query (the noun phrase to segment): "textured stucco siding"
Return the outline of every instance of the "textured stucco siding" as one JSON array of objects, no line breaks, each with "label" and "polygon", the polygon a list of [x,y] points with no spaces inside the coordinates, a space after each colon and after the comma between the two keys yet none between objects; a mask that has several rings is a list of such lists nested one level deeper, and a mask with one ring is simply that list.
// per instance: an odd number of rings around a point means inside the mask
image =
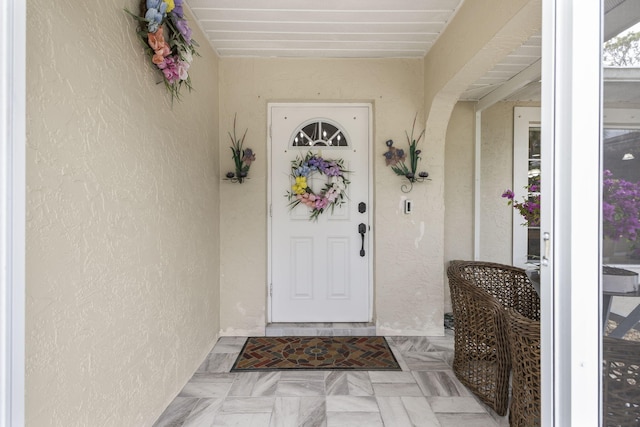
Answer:
[{"label": "textured stucco siding", "polygon": [[[446,270],[449,261],[462,259],[467,260],[473,260],[474,208],[475,134],[474,130],[475,118],[474,103],[468,102],[459,102],[453,110],[447,131],[445,150],[445,238],[444,257]],[[448,286],[445,286],[445,312],[451,312],[450,294]]]},{"label": "textured stucco siding", "polygon": [[515,106],[538,106],[530,102],[500,102],[482,112],[481,173],[481,190],[480,199],[481,203],[480,222],[480,256],[482,260],[508,264],[512,264],[513,252],[512,242],[513,230],[513,208],[508,205],[501,195],[507,188],[513,188],[513,178],[514,110]]},{"label": "textured stucco siding", "polygon": [[[518,0],[498,14],[483,6],[486,16],[478,20],[477,3],[468,2],[469,11],[459,14],[443,38],[425,59],[384,59],[374,60],[217,58],[194,23],[194,37],[202,43],[191,70],[195,92],[184,94],[184,103],[172,103],[135,34],[135,23],[122,9],[138,10],[138,0],[103,2],[29,0],[27,62],[27,204],[26,409],[28,426],[95,426],[150,425],[187,381],[221,333],[225,335],[262,335],[267,321],[267,154],[267,102],[369,102],[373,107],[373,230],[374,247],[373,316],[380,335],[442,335],[442,315],[446,305],[444,267],[449,259],[471,257],[473,249],[472,230],[473,113],[470,104],[456,103],[460,93],[536,28],[522,24],[524,17],[533,16],[523,4],[539,4],[534,0]],[[481,258],[508,263],[511,257],[511,211],[498,196],[511,181],[513,105],[502,102],[483,113],[481,189]],[[419,130],[426,127],[421,166],[433,180],[416,185],[410,194],[400,192],[402,181],[384,163],[385,140],[392,139],[402,146],[416,112]],[[249,128],[245,145],[254,149],[257,157],[247,181],[240,185],[219,179],[231,166],[227,133],[237,112],[239,132]],[[413,214],[403,214],[404,199],[413,199]],[[517,20],[508,17],[522,9]],[[490,26],[481,32],[477,22]]]},{"label": "textured stucco siding", "polygon": [[219,328],[219,203],[217,58],[195,27],[194,37],[202,43],[191,70],[194,92],[184,94],[184,102],[173,105],[135,34],[135,23],[122,9],[138,10],[139,1],[89,2],[77,0],[28,1],[27,90],[26,373],[26,420],[28,426],[118,426],[151,425],[196,369],[217,339]]},{"label": "textured stucco siding", "polygon": [[510,264],[512,259],[512,210],[501,196],[505,189],[512,187],[513,179],[513,103],[504,103],[499,103],[483,112],[482,117],[481,178],[481,192],[480,196],[481,204],[480,252],[482,260]]},{"label": "textured stucco siding", "polygon": [[[305,59],[258,59],[224,58],[221,62],[221,139],[230,131],[234,113],[238,113],[238,129],[249,128],[245,144],[256,152],[257,160],[251,167],[250,179],[241,185],[225,182],[221,184],[222,258],[221,267],[221,313],[222,333],[228,335],[262,334],[267,320],[267,117],[267,102],[370,102],[373,106],[373,149],[374,222],[371,235],[374,239],[374,318],[380,334],[437,335],[442,333],[442,246],[438,237],[442,226],[429,221],[431,211],[441,209],[439,201],[442,197],[440,186],[429,181],[415,185],[413,191],[407,195],[400,191],[402,180],[384,164],[385,141],[392,138],[400,148],[406,145],[405,130],[410,132],[414,115],[418,113],[417,132],[424,128],[423,101],[423,61],[406,59],[359,60]],[[419,167],[433,173],[430,141],[422,141],[423,159]],[[230,170],[232,165],[228,147],[220,147],[221,170]],[[408,197],[414,201],[414,211],[410,216],[403,213],[403,200]]]}]

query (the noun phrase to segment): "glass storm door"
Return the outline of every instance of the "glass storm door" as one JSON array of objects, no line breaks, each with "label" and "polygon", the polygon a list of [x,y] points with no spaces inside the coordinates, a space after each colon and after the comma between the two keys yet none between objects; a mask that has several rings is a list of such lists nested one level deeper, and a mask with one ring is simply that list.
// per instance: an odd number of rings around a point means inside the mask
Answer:
[{"label": "glass storm door", "polygon": [[[366,322],[371,320],[370,264],[371,259],[369,180],[370,106],[361,104],[271,104],[269,108],[271,145],[270,202],[270,286],[271,322]],[[310,153],[327,160],[341,160],[347,173],[346,197],[342,205],[333,209],[327,208],[315,219],[311,219],[311,208],[301,203],[293,208],[287,194],[296,182],[292,174],[292,162],[298,161]],[[316,171],[308,174],[307,183],[314,194],[320,194],[330,178]]]},{"label": "glass storm door", "polygon": [[[540,202],[541,174],[542,170],[541,157],[541,140],[540,107],[514,107],[514,163],[513,184],[514,200],[520,201],[526,198],[531,202]],[[523,225],[523,218],[518,211],[513,210],[513,264],[522,268],[529,268],[533,265],[540,265],[540,222]]]},{"label": "glass storm door", "polygon": [[637,1],[628,1],[604,2],[604,16],[602,86],[603,127],[601,137],[601,164],[598,172],[601,177],[601,226],[598,236],[601,240],[601,255],[602,273],[601,282],[602,329],[596,332],[601,335],[602,425],[638,425],[640,418],[640,310],[639,274],[640,270],[640,82],[640,54],[638,43],[640,36],[640,8]]}]

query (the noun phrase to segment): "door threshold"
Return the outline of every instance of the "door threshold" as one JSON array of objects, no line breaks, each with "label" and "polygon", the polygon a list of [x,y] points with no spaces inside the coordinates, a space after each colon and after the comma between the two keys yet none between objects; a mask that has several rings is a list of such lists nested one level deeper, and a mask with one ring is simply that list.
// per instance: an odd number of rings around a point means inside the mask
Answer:
[{"label": "door threshold", "polygon": [[358,322],[340,322],[332,323],[271,323],[266,325],[265,335],[273,337],[282,336],[376,336],[376,327],[374,323]]}]

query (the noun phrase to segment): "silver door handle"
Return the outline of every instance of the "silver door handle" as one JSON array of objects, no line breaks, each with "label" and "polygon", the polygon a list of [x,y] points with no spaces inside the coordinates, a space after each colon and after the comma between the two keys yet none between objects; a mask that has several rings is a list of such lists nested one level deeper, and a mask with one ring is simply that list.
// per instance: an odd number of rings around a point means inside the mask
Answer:
[{"label": "silver door handle", "polygon": [[544,253],[543,257],[541,261],[541,265],[548,266],[549,262],[550,250],[550,234],[549,232],[545,232],[544,234],[543,232],[544,249]]}]

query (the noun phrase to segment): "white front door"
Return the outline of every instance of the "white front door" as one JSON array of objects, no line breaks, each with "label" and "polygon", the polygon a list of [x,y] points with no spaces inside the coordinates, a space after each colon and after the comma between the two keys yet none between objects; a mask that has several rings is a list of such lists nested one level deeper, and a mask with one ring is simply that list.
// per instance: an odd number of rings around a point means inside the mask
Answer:
[{"label": "white front door", "polygon": [[[269,104],[271,146],[270,179],[271,226],[270,231],[270,268],[271,276],[270,297],[272,322],[366,322],[371,320],[370,264],[371,256],[369,182],[369,146],[371,137],[370,122],[371,106],[364,104]],[[310,219],[311,209],[303,204],[291,209],[287,194],[295,183],[292,173],[292,162],[310,153],[329,161],[342,159],[348,184],[345,191],[347,196],[343,204],[332,211],[326,208],[314,221]],[[308,176],[309,188],[318,195],[330,178],[319,172],[313,172]]]}]

